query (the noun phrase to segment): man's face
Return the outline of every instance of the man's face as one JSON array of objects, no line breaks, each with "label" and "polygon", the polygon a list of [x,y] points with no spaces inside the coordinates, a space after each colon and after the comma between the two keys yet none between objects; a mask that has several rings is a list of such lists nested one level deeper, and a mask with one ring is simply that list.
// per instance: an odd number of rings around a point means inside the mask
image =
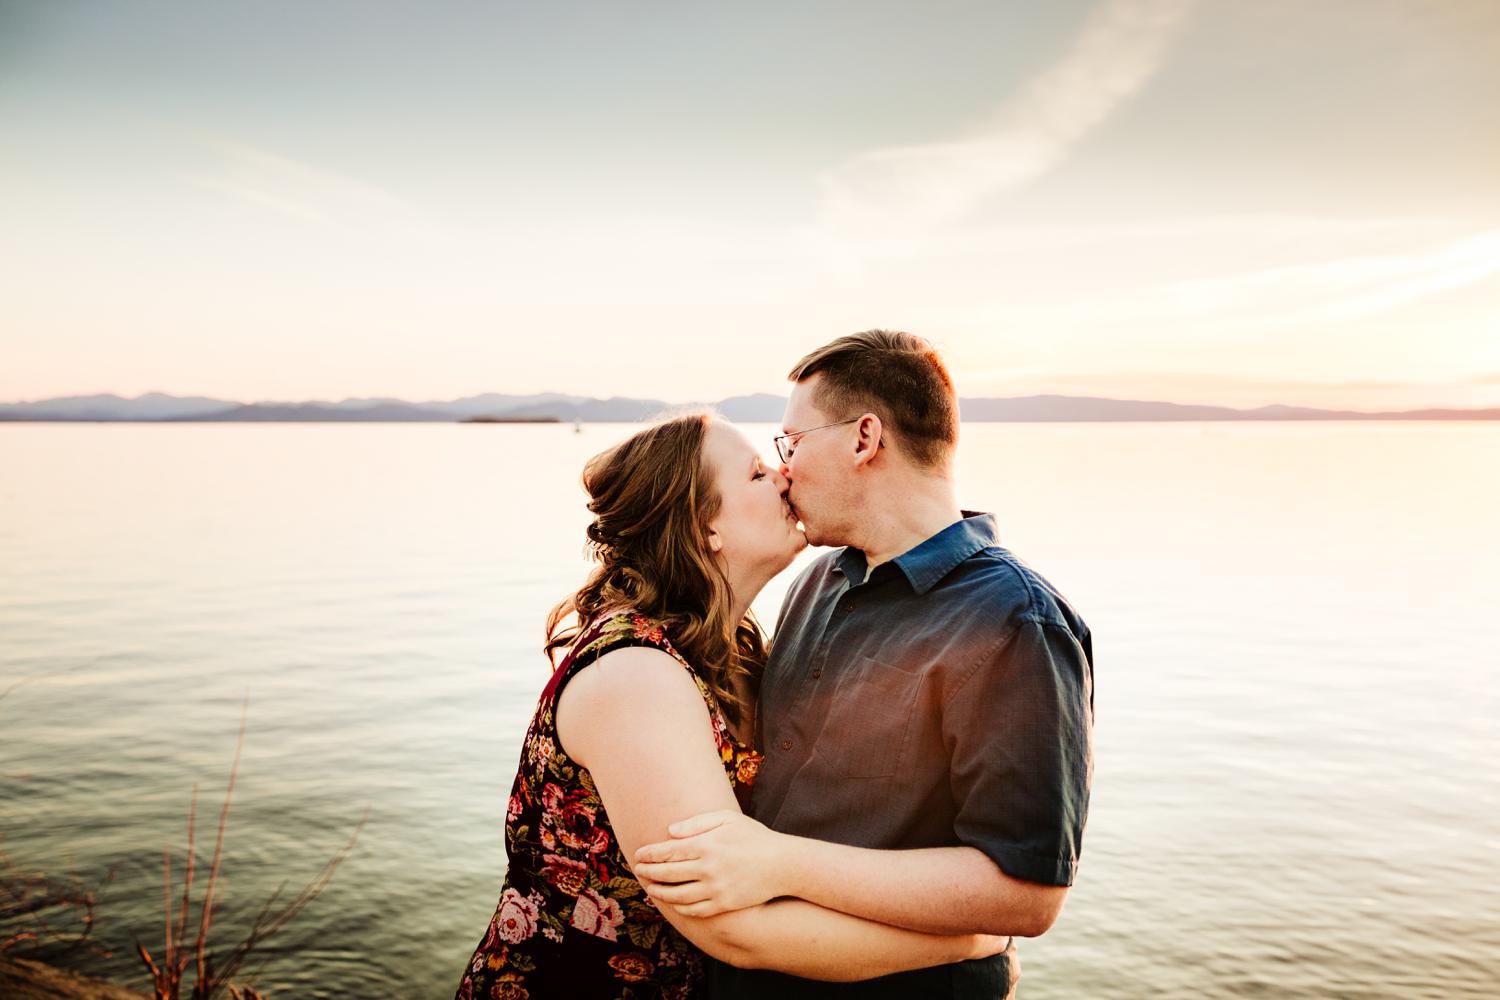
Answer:
[{"label": "man's face", "polygon": [[[814,545],[846,545],[846,528],[856,504],[853,479],[855,473],[853,435],[857,433],[857,424],[823,427],[848,415],[826,413],[814,403],[819,374],[793,386],[784,415],[782,433],[795,435],[787,441],[793,450],[792,456],[781,468],[789,482],[788,499],[804,528],[808,543]],[[812,428],[824,428],[811,433],[799,434]]]}]

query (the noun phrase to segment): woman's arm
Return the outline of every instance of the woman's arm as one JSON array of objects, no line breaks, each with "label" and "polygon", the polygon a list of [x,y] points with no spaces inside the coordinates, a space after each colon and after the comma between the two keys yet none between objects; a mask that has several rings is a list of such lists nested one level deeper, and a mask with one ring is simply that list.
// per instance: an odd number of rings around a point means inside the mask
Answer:
[{"label": "woman's arm", "polygon": [[983,933],[1035,937],[1049,929],[1061,909],[1067,888],[1023,881],[1007,875],[985,853],[968,846],[893,851],[870,849],[780,834],[733,809],[704,814],[672,825],[673,840],[641,847],[634,856],[633,870],[654,900],[694,916],[712,916],[782,896],[794,896],[828,908],[888,924],[931,933]]},{"label": "woman's arm", "polygon": [[[556,707],[559,737],[569,755],[590,771],[623,852],[629,858],[641,844],[666,839],[668,823],[705,811],[739,811],[713,740],[707,709],[695,684],[678,662],[659,650],[637,647],[609,652],[571,679]],[[924,934],[869,921],[797,900],[782,900],[708,917],[690,916],[669,905],[660,906],[664,917],[696,946],[715,957],[742,967],[770,968],[808,978],[831,980],[856,980],[992,954],[1002,949],[1005,940],[973,935]]]}]

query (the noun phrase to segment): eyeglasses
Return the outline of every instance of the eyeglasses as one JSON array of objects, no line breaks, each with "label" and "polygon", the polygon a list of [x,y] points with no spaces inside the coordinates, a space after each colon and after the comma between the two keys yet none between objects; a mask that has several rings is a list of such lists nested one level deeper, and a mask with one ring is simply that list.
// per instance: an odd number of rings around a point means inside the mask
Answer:
[{"label": "eyeglasses", "polygon": [[863,417],[856,417],[811,428],[796,432],[792,432],[778,436],[773,439],[779,457],[782,463],[788,463],[791,459],[796,447],[789,441],[820,429],[837,426],[860,420]]}]

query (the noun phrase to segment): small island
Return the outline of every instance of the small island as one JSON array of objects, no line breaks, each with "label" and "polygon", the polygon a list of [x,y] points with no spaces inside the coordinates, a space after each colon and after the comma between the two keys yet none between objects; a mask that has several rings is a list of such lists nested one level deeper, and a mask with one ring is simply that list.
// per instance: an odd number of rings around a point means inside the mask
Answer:
[{"label": "small island", "polygon": [[464,423],[561,423],[561,418],[554,416],[503,416],[479,415],[463,418],[457,422]]}]

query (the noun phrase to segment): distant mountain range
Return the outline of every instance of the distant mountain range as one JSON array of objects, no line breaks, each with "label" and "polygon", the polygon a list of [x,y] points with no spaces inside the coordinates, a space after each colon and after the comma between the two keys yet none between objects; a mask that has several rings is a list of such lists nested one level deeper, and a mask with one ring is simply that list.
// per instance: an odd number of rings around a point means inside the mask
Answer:
[{"label": "distant mountain range", "polygon": [[[452,422],[481,417],[597,422],[636,422],[682,407],[659,400],[619,397],[601,399],[552,393],[527,395],[481,394],[448,401],[409,402],[393,398],[353,398],[335,402],[314,401],[241,403],[204,397],[180,397],[155,392],[128,399],[113,394],[63,397],[28,402],[0,403],[0,421],[143,422]],[[1500,408],[1366,412],[1273,405],[1252,409],[1057,395],[1040,395],[1008,398],[968,398],[959,400],[963,420],[975,422],[1388,420],[1500,420]],[[767,394],[730,397],[711,404],[729,419],[741,422],[780,422],[786,397]]]}]

